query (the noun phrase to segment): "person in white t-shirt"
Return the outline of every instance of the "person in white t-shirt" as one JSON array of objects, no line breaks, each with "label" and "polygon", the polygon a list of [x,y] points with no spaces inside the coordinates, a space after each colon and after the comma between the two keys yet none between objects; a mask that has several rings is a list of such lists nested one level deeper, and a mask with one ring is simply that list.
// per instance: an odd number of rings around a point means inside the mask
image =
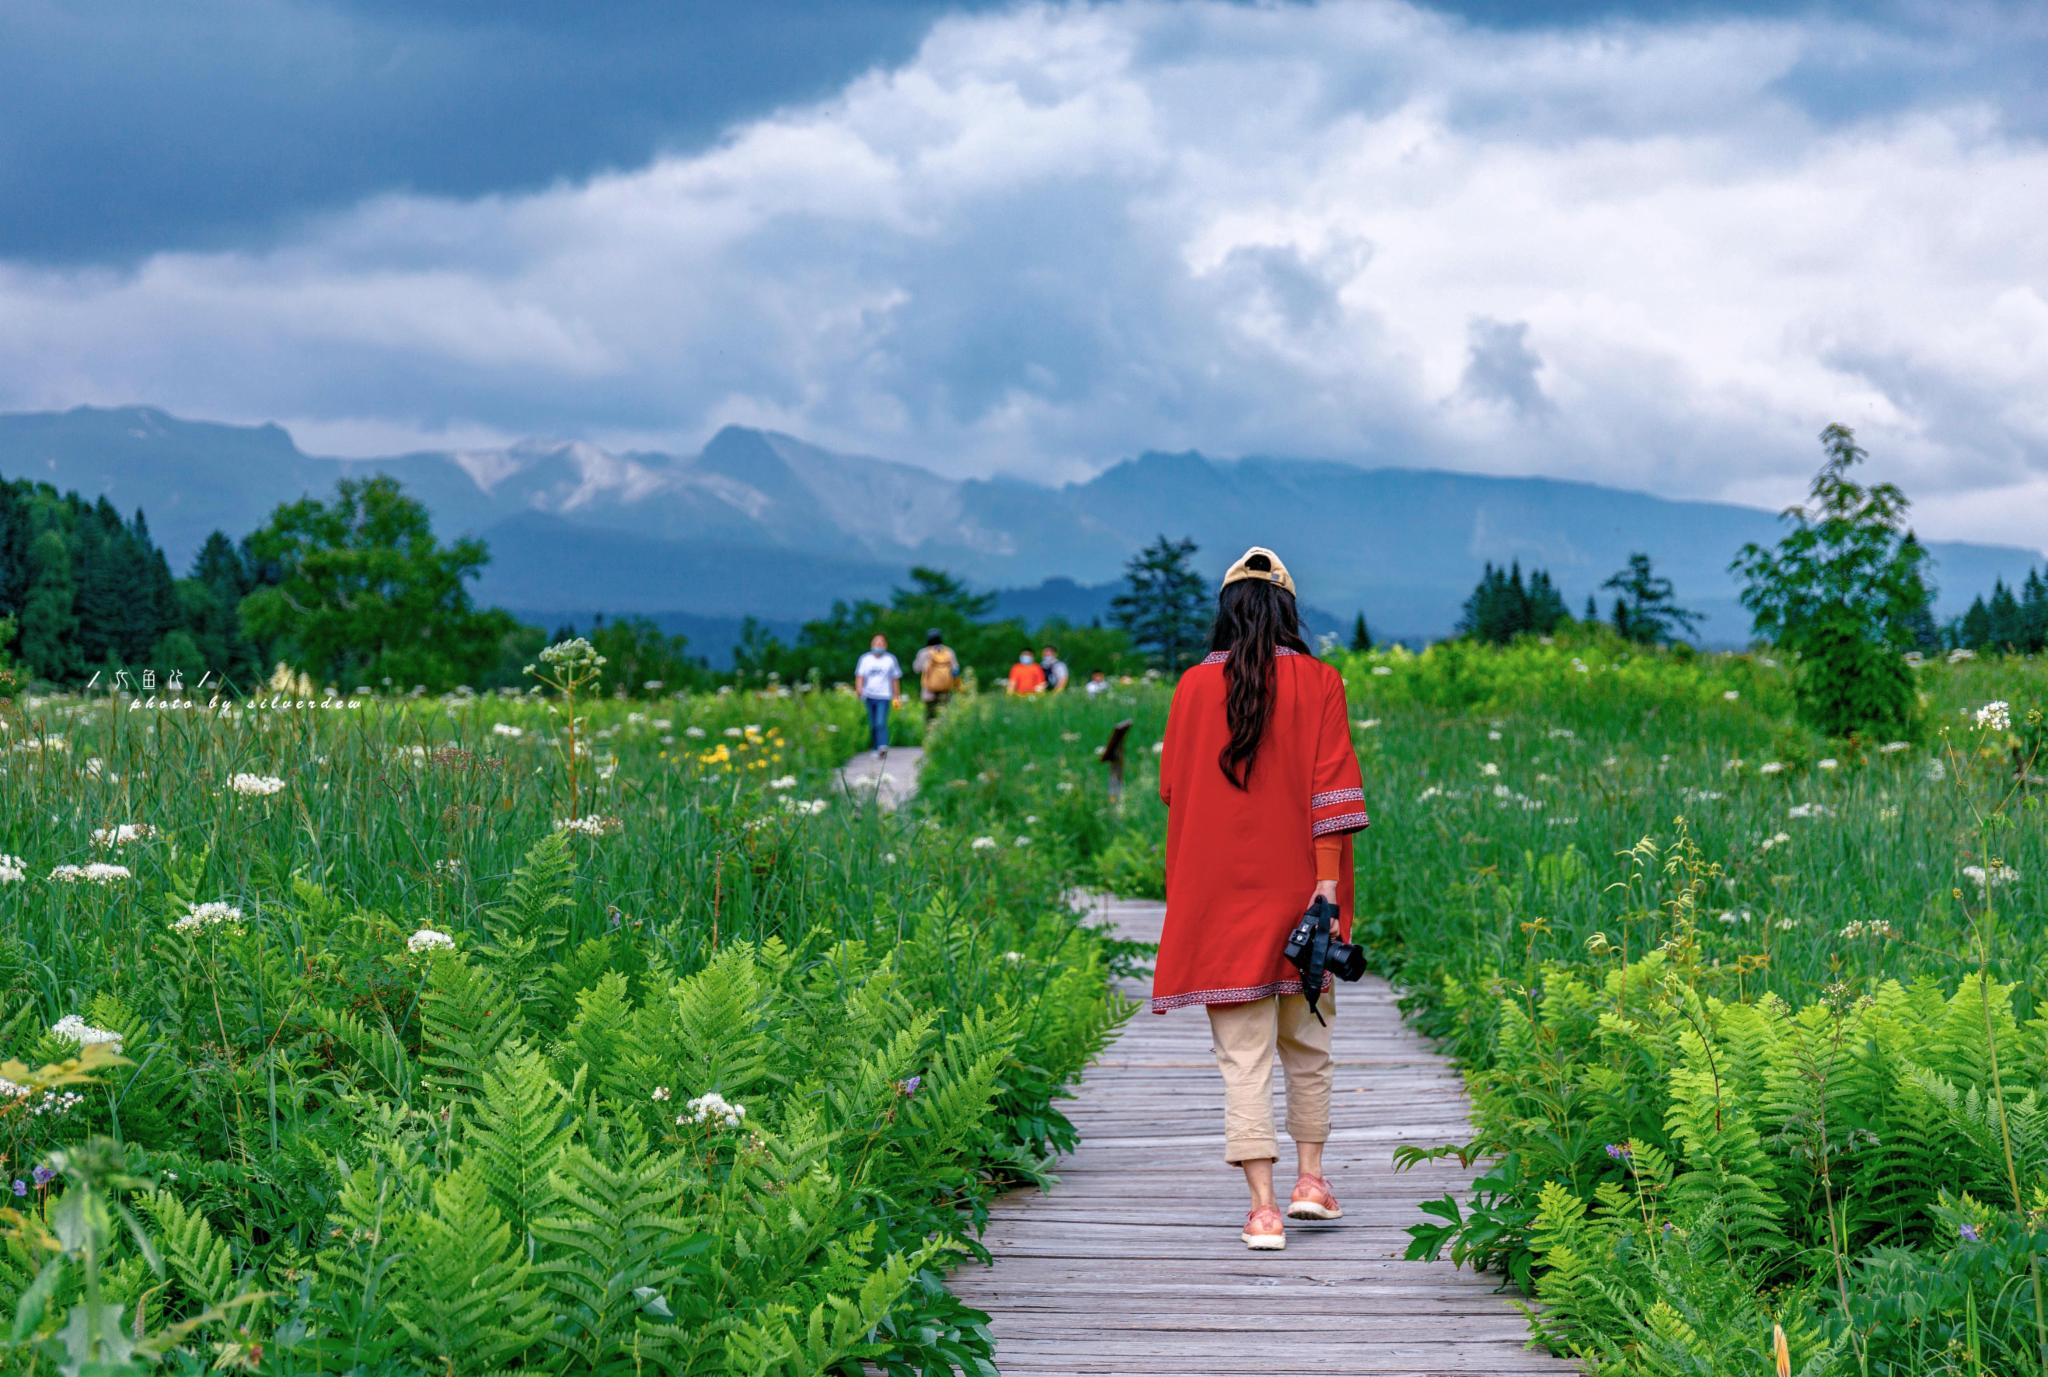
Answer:
[{"label": "person in white t-shirt", "polygon": [[888,751],[889,712],[899,697],[902,669],[895,656],[888,651],[886,637],[877,633],[872,639],[869,651],[860,657],[855,672],[858,689],[868,716],[872,749],[885,759]]}]

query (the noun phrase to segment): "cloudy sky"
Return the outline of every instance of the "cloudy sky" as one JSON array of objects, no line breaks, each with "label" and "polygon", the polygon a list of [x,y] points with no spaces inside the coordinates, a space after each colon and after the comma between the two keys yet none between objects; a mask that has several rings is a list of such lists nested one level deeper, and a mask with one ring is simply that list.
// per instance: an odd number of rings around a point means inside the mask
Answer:
[{"label": "cloudy sky", "polygon": [[1777,506],[1801,494],[1826,421],[1847,421],[1915,499],[1923,532],[2048,546],[2048,87],[2048,7],[1946,0],[1870,4],[1162,3],[1007,5],[831,0],[811,4],[370,0],[12,0],[0,28],[0,410],[146,401],[187,417],[284,421],[315,452],[364,453],[545,435],[687,451],[729,420],[959,473],[1070,479],[1142,449],[1281,454],[1563,476]]}]

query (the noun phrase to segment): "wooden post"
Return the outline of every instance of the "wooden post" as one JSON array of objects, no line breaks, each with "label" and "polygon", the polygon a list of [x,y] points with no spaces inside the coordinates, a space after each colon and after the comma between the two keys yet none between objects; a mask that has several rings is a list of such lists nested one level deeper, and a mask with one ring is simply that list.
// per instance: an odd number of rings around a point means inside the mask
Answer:
[{"label": "wooden post", "polygon": [[1108,741],[1098,752],[1099,759],[1107,766],[1109,774],[1109,794],[1112,801],[1120,808],[1122,803],[1125,767],[1124,744],[1133,723],[1131,719],[1126,719],[1115,725]]}]

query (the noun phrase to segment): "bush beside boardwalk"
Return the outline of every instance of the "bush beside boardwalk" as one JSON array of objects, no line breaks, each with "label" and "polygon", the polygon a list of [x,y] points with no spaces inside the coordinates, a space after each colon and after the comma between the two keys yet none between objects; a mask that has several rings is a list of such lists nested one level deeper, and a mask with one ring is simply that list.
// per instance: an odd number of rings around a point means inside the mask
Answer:
[{"label": "bush beside boardwalk", "polygon": [[21,1179],[0,1222],[0,1305],[20,1318],[0,1368],[53,1373],[68,1350],[116,1355],[140,1333],[173,1373],[239,1367],[271,1373],[585,1371],[818,1373],[875,1359],[916,1368],[986,1361],[987,1333],[937,1283],[996,1191],[1072,1140],[1055,1102],[1120,1016],[1105,996],[1106,947],[1063,910],[1064,876],[1042,851],[972,846],[981,830],[854,809],[830,791],[830,772],[863,740],[857,703],[824,695],[702,697],[580,708],[579,801],[568,804],[563,710],[528,697],[372,701],[354,712],[110,713],[104,700],[27,700],[0,743],[0,1048],[21,1083],[104,1035],[126,1060],[80,1084],[0,1100],[1,1185]]},{"label": "bush beside boardwalk", "polygon": [[[1543,1299],[1545,1340],[1622,1373],[1770,1372],[1772,1324],[1782,1324],[1795,1370],[1815,1373],[2028,1371],[2038,1367],[2033,1260],[2047,1247],[2048,1087],[2045,790],[2016,786],[2014,753],[2039,751],[2048,664],[1985,659],[1916,669],[1929,732],[1922,742],[1831,743],[1793,725],[1790,676],[1766,658],[1646,651],[1595,637],[1494,650],[1453,643],[1421,654],[1342,655],[1374,824],[1359,846],[1361,931],[1378,967],[1407,989],[1410,1014],[1468,1067],[1478,1138],[1465,1149],[1499,1159],[1473,1199],[1432,1203],[1415,1246],[1509,1272]],[[1165,687],[1133,685],[1097,702],[982,704],[947,725],[926,768],[932,806],[1062,850],[1065,862],[1125,893],[1156,893],[1162,815],[1148,763],[1166,713]],[[1122,814],[1107,811],[1093,750],[1123,716],[1134,717],[1133,775]],[[1993,1054],[2007,1113],[1991,1096]]]}]

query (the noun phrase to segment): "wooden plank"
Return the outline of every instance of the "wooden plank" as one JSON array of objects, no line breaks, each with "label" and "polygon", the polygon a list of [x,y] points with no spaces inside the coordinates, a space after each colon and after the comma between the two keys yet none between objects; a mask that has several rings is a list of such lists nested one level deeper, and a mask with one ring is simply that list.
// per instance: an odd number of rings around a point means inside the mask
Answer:
[{"label": "wooden plank", "polygon": [[[999,1367],[1007,1373],[1268,1377],[1331,1373],[1531,1376],[1575,1372],[1573,1364],[1527,1348],[1530,1327],[1494,1278],[1402,1258],[1408,1226],[1422,1220],[1415,1202],[1465,1188],[1478,1169],[1443,1159],[1396,1173],[1394,1147],[1467,1141],[1470,1134],[1461,1075],[1402,1023],[1392,988],[1373,976],[1340,990],[1333,1028],[1337,1083],[1325,1165],[1347,1213],[1341,1222],[1290,1224],[1285,1251],[1253,1254],[1237,1238],[1247,1201],[1241,1173],[1222,1162],[1222,1088],[1201,1009],[1138,1014],[1085,1075],[1066,1111],[1083,1135],[1079,1150],[1059,1163],[1051,1192],[1014,1191],[995,1202],[984,1242],[997,1261],[956,1271],[949,1285],[964,1302],[991,1314]],[[1156,942],[1164,910],[1154,902],[1096,899],[1085,910],[1129,940]],[[1293,1177],[1290,1151],[1275,1174],[1284,1192]],[[1145,982],[1126,981],[1125,993],[1142,999]],[[1275,1087],[1284,1108],[1284,1075]]]}]

